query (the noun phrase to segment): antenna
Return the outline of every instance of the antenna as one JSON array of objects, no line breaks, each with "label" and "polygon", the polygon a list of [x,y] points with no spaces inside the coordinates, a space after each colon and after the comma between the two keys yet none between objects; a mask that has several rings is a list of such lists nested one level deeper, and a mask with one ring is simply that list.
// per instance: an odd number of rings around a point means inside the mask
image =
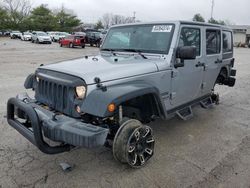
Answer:
[{"label": "antenna", "polygon": [[212,0],[211,15],[211,20],[213,18],[213,14],[214,10],[215,2],[216,1]]}]

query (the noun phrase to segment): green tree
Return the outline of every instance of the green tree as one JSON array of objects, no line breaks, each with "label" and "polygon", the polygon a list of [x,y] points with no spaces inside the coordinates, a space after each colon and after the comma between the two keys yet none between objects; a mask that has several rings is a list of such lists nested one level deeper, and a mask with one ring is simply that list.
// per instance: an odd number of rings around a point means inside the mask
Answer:
[{"label": "green tree", "polygon": [[10,19],[8,15],[8,12],[2,8],[0,6],[0,30],[3,29],[4,29],[8,28],[9,24],[7,23],[9,23],[9,19]]},{"label": "green tree", "polygon": [[95,28],[96,29],[104,29],[104,27],[101,20],[100,20],[96,23]]},{"label": "green tree", "polygon": [[208,21],[208,23],[217,24],[222,25],[226,25],[225,21],[221,20],[215,20],[214,18],[210,18]]},{"label": "green tree", "polygon": [[202,15],[198,13],[199,14],[195,14],[192,20],[198,22],[205,22],[205,20],[202,16]]},{"label": "green tree", "polygon": [[55,16],[57,27],[56,25],[57,30],[71,32],[73,28],[80,25],[81,24],[81,20],[78,19],[77,16],[74,15],[66,12],[63,6],[60,11],[61,12],[58,12]]},{"label": "green tree", "polygon": [[45,5],[43,4],[38,7],[33,9],[31,12],[31,14],[26,22],[28,23],[30,28],[28,29],[33,30],[50,31],[55,29],[56,25],[56,20],[52,13],[52,11]]}]

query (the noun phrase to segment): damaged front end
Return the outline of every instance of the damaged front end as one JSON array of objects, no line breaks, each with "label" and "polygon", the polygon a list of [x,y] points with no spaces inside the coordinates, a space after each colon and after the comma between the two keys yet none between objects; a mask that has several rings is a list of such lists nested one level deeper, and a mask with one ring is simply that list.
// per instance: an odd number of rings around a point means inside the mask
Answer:
[{"label": "damaged front end", "polygon": [[[57,80],[53,79],[52,75],[44,74],[38,74],[41,80],[36,80],[35,74],[28,77],[25,83],[25,89],[31,88],[35,90],[35,99],[31,99],[27,94],[19,95],[15,98],[9,98],[7,105],[7,119],[9,124],[36,146],[43,152],[47,154],[55,154],[69,151],[72,147],[77,146],[89,148],[92,148],[104,145],[109,131],[105,125],[101,126],[96,126],[82,121],[78,114],[71,109],[80,104],[82,102],[74,96],[73,89],[75,83],[79,85],[79,78],[71,79],[74,83],[70,82],[59,77],[57,72]],[[55,142],[59,142],[60,144],[56,146],[49,145],[46,141],[48,139]]]}]

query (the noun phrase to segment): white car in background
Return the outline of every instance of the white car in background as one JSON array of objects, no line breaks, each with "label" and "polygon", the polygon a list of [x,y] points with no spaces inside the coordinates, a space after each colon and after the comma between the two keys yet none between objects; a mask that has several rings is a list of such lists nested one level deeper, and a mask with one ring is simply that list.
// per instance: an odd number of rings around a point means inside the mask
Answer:
[{"label": "white car in background", "polygon": [[59,32],[55,33],[55,34],[52,39],[53,42],[57,42],[69,35],[71,34],[64,32]]},{"label": "white car in background", "polygon": [[19,31],[12,31],[10,34],[11,39],[14,39],[19,38],[20,40],[22,33]]},{"label": "white car in background", "polygon": [[24,41],[31,41],[31,39],[32,37],[30,32],[24,32],[21,36],[21,40]]},{"label": "white car in background", "polygon": [[36,42],[34,43],[44,43],[51,44],[52,42],[51,38],[50,37],[47,33],[40,31],[34,31],[33,33],[32,31],[32,36],[31,41],[32,43]]},{"label": "white car in background", "polygon": [[53,40],[53,37],[57,34],[55,33],[59,33],[56,31],[50,31],[46,33],[50,36],[51,40]]}]

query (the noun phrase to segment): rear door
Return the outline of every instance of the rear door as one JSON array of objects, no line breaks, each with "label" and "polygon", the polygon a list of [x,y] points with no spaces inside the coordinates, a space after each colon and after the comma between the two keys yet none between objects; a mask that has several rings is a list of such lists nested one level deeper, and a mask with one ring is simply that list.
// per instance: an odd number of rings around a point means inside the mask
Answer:
[{"label": "rear door", "polygon": [[207,94],[212,92],[213,89],[218,75],[220,71],[220,67],[223,61],[222,60],[222,53],[221,34],[221,30],[220,28],[216,28],[210,27],[212,28],[207,27],[205,31],[205,42],[206,40],[205,47],[205,56],[204,60],[205,65],[204,70],[204,76],[202,86],[202,91],[203,95]]}]

